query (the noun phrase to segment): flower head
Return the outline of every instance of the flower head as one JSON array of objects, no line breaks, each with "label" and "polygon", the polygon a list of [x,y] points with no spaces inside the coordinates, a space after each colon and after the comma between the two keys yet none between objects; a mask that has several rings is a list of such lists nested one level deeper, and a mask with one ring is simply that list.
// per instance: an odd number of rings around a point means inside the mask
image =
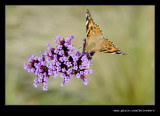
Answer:
[{"label": "flower head", "polygon": [[[63,86],[66,84],[64,83],[69,83],[71,77],[72,78],[74,74],[75,76],[76,77],[82,79],[84,83],[84,85],[87,85],[88,83],[86,76],[88,74],[92,73],[92,71],[89,66],[91,63],[91,59],[94,53],[90,54],[83,52],[76,51],[76,53],[74,53],[75,47],[74,48],[71,44],[71,40],[75,37],[71,36],[66,38],[64,38],[60,36],[55,37],[58,38],[53,42],[56,44],[58,44],[56,48],[51,47],[50,43],[48,43],[45,45],[49,48],[46,48],[50,51],[41,52],[40,51],[41,55],[40,57],[33,55],[28,57],[27,60],[31,63],[29,64],[24,63],[24,69],[28,70],[28,72],[31,72],[38,76],[38,78],[36,78],[35,77],[33,86],[37,88],[40,82],[41,83],[43,84],[43,90],[46,91],[48,90],[48,80],[52,74],[54,78],[58,77],[59,74],[64,80],[65,81],[61,82],[61,86]],[[84,47],[86,44],[87,43],[84,43]],[[84,40],[85,42],[87,41],[85,40]]]}]

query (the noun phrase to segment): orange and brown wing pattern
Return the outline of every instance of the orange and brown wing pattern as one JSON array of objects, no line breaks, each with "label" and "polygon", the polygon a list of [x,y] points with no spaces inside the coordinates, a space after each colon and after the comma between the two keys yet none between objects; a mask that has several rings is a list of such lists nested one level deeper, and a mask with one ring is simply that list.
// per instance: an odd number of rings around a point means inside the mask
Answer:
[{"label": "orange and brown wing pattern", "polygon": [[94,51],[98,51],[96,49],[98,48],[96,46],[98,45],[96,43],[98,42],[99,44],[99,39],[101,38],[102,40],[103,37],[102,32],[99,27],[100,26],[96,24],[93,20],[89,11],[89,9],[87,9],[86,18],[86,31],[87,35],[86,44],[85,49],[84,47],[85,52],[89,53]]},{"label": "orange and brown wing pattern", "polygon": [[123,52],[116,47],[113,43],[114,42],[109,41],[108,39],[104,38],[101,30],[98,24],[95,23],[92,18],[90,13],[89,9],[87,9],[86,18],[86,34],[87,32],[86,46],[84,48],[85,52],[89,53],[98,51],[100,52],[109,53],[118,54],[125,55],[127,54]]},{"label": "orange and brown wing pattern", "polygon": [[99,50],[99,52],[110,53],[114,54],[127,55],[127,54],[118,49],[114,44],[114,43],[105,38],[104,37],[103,48]]},{"label": "orange and brown wing pattern", "polygon": [[86,18],[86,27],[87,39],[91,36],[94,26],[94,24],[93,20],[89,11],[89,9],[87,9]]},{"label": "orange and brown wing pattern", "polygon": [[95,34],[101,36],[102,37],[103,36],[102,31],[99,26],[99,25],[95,23],[93,30],[93,36]]},{"label": "orange and brown wing pattern", "polygon": [[86,26],[87,40],[91,35],[92,33],[93,35],[96,34],[102,35],[102,31],[100,29],[99,25],[96,24],[93,20],[90,13],[89,9],[87,9],[86,18]]}]

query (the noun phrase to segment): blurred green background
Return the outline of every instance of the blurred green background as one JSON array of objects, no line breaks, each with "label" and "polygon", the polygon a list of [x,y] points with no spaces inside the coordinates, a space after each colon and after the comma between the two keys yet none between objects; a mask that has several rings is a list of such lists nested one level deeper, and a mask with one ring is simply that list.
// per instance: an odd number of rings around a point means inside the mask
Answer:
[{"label": "blurred green background", "polygon": [[[12,6],[6,5],[6,66],[5,89],[6,105],[81,105],[145,105],[154,104],[154,30],[154,6],[97,6],[79,6],[81,5],[73,6],[62,5],[54,6]],[[24,69],[24,62],[28,63],[26,59],[28,56],[34,54],[40,56],[40,51],[44,51],[47,50],[46,43],[50,42],[52,46],[55,46],[53,42],[58,34],[64,37],[74,36],[75,38],[72,42],[76,49],[82,51],[83,38],[86,38],[86,9],[89,8],[93,19],[98,24],[99,24],[104,36],[105,37],[114,42],[117,47],[129,55],[120,55],[100,53],[96,53],[93,57],[91,68],[94,73],[87,75],[88,81],[88,86],[83,85],[83,81],[74,77],[63,87],[60,86],[61,81],[63,80],[60,76],[55,79],[52,75],[49,79],[48,91],[42,91],[42,85],[38,86],[38,88],[33,88],[33,81],[36,76],[32,73],[28,73],[28,71]]]}]

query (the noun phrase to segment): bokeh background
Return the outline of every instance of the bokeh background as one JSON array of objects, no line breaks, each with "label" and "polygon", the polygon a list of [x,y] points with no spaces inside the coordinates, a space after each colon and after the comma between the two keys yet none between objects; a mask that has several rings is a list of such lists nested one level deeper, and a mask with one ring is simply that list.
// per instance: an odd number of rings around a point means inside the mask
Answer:
[{"label": "bokeh background", "polygon": [[[150,105],[154,104],[154,34],[155,30],[154,25],[154,6],[101,6],[79,6],[81,5],[73,6],[64,5],[52,6],[11,6],[7,5],[5,18],[6,20],[6,47],[5,49],[6,57],[5,97],[6,97],[5,101],[6,105]],[[96,53],[93,58],[91,68],[94,73],[87,75],[88,81],[88,86],[83,85],[83,81],[74,77],[63,87],[60,86],[61,81],[63,80],[60,76],[56,78],[50,76],[48,83],[48,91],[42,91],[41,83],[37,88],[33,88],[33,81],[36,76],[32,73],[28,73],[28,71],[24,69],[24,62],[29,63],[26,59],[28,56],[34,54],[40,56],[40,51],[46,51],[47,49],[46,43],[52,43],[51,45],[54,46],[53,42],[57,35],[65,37],[74,36],[75,38],[72,42],[76,49],[82,51],[83,38],[86,38],[86,9],[89,8],[94,21],[99,24],[104,36],[115,43],[119,49],[129,54],[127,55],[118,55],[112,54]]]}]

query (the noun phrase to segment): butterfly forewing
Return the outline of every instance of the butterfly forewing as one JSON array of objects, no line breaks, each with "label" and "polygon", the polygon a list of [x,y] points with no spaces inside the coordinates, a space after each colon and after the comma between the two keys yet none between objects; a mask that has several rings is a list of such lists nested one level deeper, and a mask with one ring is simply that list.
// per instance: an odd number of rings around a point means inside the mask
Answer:
[{"label": "butterfly forewing", "polygon": [[98,50],[103,48],[100,43],[102,43],[103,38],[102,33],[99,27],[99,25],[98,25],[94,22],[88,9],[87,8],[86,21],[86,28],[87,36],[85,50],[87,53],[91,53],[93,51],[98,51]]},{"label": "butterfly forewing", "polygon": [[93,19],[92,18],[88,9],[87,8],[86,19],[86,27],[87,39],[89,38],[92,32],[94,25]]}]

